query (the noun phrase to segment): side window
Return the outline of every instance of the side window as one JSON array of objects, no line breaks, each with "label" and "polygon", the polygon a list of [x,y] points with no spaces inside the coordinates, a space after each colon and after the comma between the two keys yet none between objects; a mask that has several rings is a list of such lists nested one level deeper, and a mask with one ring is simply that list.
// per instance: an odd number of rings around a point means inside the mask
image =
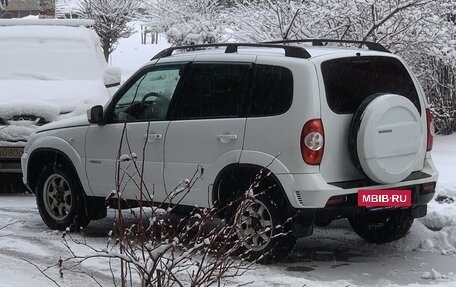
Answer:
[{"label": "side window", "polygon": [[293,77],[291,71],[286,68],[278,66],[260,65],[256,65],[252,83],[252,100],[251,100],[249,116],[270,116],[285,113],[290,107],[292,103],[293,93]]},{"label": "side window", "polygon": [[157,66],[147,72],[137,79],[117,101],[114,107],[114,111],[113,120],[118,122],[131,121],[152,121],[165,120],[170,102],[173,96],[178,83],[183,73],[184,65],[174,65],[172,66]]},{"label": "side window", "polygon": [[240,115],[249,80],[251,64],[226,64],[218,63],[216,64],[193,64],[190,70],[190,74],[183,88],[182,98],[179,99],[179,103],[177,115],[177,119],[191,119],[212,118],[237,117]]}]

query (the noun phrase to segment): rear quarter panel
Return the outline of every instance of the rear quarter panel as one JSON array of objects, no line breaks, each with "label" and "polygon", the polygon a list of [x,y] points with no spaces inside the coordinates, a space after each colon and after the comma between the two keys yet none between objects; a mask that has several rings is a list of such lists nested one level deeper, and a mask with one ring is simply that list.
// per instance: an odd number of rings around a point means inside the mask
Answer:
[{"label": "rear quarter panel", "polygon": [[310,166],[304,163],[301,155],[300,146],[301,131],[305,123],[310,120],[320,118],[320,104],[319,97],[318,80],[315,69],[313,64],[307,60],[288,57],[278,57],[258,56],[256,63],[260,64],[281,66],[290,69],[293,75],[293,101],[289,110],[283,114],[275,116],[259,117],[251,117],[247,118],[244,146],[242,153],[240,162],[265,166],[269,165],[269,169],[276,174],[301,173],[314,173],[319,171],[318,166]]}]

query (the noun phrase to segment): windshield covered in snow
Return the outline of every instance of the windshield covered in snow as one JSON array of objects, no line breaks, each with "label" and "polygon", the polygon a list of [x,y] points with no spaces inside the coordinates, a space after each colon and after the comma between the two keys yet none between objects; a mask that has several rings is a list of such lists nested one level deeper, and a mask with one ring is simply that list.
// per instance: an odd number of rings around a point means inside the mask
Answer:
[{"label": "windshield covered in snow", "polygon": [[93,34],[94,32],[88,29],[80,27],[52,27],[30,26],[14,26],[12,27],[0,27],[0,80],[39,80],[44,81],[67,80],[102,80],[102,73],[106,65],[98,44],[98,40]]}]

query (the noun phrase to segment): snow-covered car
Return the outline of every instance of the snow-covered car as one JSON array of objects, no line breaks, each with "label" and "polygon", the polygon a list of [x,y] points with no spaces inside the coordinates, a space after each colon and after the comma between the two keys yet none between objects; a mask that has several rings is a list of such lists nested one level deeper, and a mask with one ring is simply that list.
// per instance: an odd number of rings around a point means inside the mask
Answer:
[{"label": "snow-covered car", "polygon": [[[106,215],[105,199],[117,189],[132,207],[142,198],[153,198],[155,203],[167,203],[176,196],[175,189],[185,178],[191,178],[199,169],[200,175],[189,193],[176,199],[183,208],[216,207],[229,223],[238,220],[237,232],[249,254],[249,259],[280,260],[287,256],[294,247],[297,238],[312,234],[314,225],[325,225],[336,219],[348,218],[355,232],[370,243],[385,243],[404,237],[411,227],[414,219],[425,216],[428,202],[432,199],[438,175],[431,158],[433,136],[432,121],[424,93],[417,79],[401,58],[375,43],[353,42],[366,48],[321,47],[330,40],[300,40],[275,43],[201,45],[168,48],[157,55],[126,82],[106,105],[93,107],[86,116],[53,123],[43,127],[31,137],[22,158],[23,180],[36,193],[38,208],[43,221],[51,228],[58,229],[82,225]],[[143,181],[138,181],[138,172],[123,176],[121,172],[129,171],[128,166],[118,166],[124,162],[138,161],[144,169]],[[240,215],[231,209],[247,192],[245,209]],[[152,194],[143,195],[142,182]],[[269,175],[259,181],[257,175]],[[180,49],[186,52],[173,53]]]},{"label": "snow-covered car", "polygon": [[110,96],[109,92],[105,85],[120,82],[120,74],[116,75],[116,69],[108,67],[101,50],[99,39],[95,32],[89,28],[94,23],[88,20],[0,19],[0,173],[20,173],[20,158],[28,138],[40,126],[58,120],[85,113],[87,108],[94,105],[106,103]]}]

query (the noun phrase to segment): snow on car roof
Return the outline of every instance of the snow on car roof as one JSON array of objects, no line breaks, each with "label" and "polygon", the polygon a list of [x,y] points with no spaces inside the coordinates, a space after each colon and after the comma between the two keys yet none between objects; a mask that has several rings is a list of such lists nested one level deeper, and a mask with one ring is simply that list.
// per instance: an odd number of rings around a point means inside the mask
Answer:
[{"label": "snow on car roof", "polygon": [[79,43],[78,46],[82,44],[87,47],[99,46],[99,40],[94,31],[83,27],[57,26],[50,27],[48,26],[0,26],[0,44],[9,45],[13,42],[24,43],[30,43],[38,41],[41,43],[46,40],[53,40],[73,45]]},{"label": "snow on car roof", "polygon": [[28,79],[55,80],[64,79],[79,80],[100,79],[106,64],[99,47],[99,38],[93,30],[82,27],[46,26],[10,26],[4,27],[0,26],[0,52],[2,55],[2,62],[0,66],[0,80],[21,78]]},{"label": "snow on car roof", "polygon": [[78,27],[82,26],[86,27],[90,27],[94,25],[94,21],[86,19],[39,19],[28,18],[24,19],[0,19],[0,26],[57,26]]}]

